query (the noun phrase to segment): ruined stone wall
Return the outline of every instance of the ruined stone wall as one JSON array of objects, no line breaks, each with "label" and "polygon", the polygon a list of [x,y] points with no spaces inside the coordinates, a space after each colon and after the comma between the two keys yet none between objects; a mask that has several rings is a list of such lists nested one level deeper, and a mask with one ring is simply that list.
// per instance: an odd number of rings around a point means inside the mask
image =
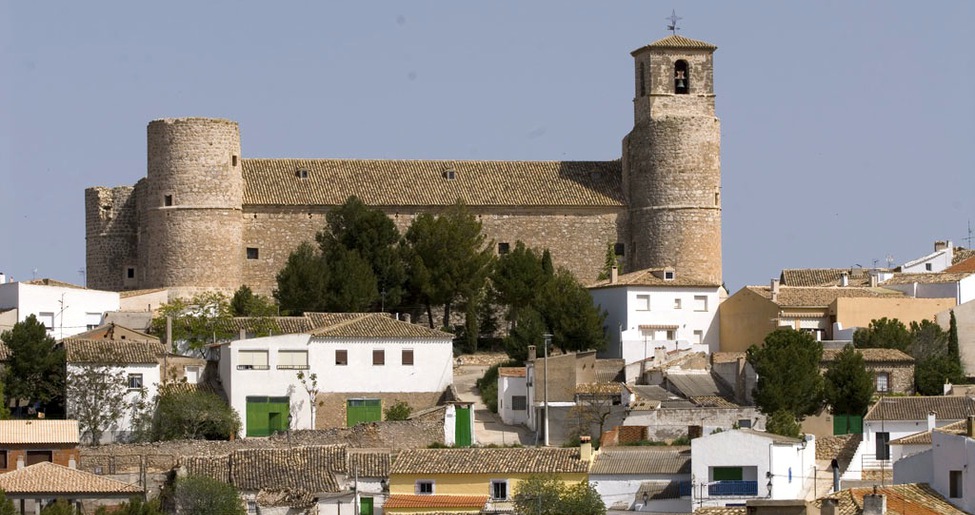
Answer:
[{"label": "ruined stone wall", "polygon": [[[406,402],[415,412],[436,406],[443,396],[443,392],[398,392],[376,393],[367,392],[355,393],[341,393],[320,393],[317,398],[318,402],[315,425],[316,429],[339,428],[345,427],[347,422],[347,400],[361,398],[380,399],[384,418],[386,409],[400,401]],[[441,431],[441,441],[443,436]]]},{"label": "ruined stone wall", "polygon": [[[555,266],[565,266],[585,283],[593,281],[603,266],[607,244],[626,241],[621,229],[625,226],[625,215],[621,209],[510,209],[471,207],[471,211],[483,223],[483,232],[497,253],[499,243],[509,243],[511,250],[519,240],[536,249],[550,248]],[[247,247],[256,249],[258,259],[245,259],[243,266],[243,284],[247,284],[257,293],[269,295],[276,285],[276,274],[284,267],[291,252],[306,240],[315,244],[315,234],[325,228],[327,208],[322,206],[306,206],[295,208],[257,206],[245,206],[243,212],[244,233],[241,255],[245,255]],[[401,234],[405,234],[409,226],[422,210],[414,209],[386,210]]]},{"label": "ruined stone wall", "polygon": [[133,187],[93,187],[85,190],[86,233],[86,285],[90,288],[113,291],[137,284],[136,278],[128,279],[127,268],[135,266],[137,261],[136,244],[138,225],[138,216]]}]

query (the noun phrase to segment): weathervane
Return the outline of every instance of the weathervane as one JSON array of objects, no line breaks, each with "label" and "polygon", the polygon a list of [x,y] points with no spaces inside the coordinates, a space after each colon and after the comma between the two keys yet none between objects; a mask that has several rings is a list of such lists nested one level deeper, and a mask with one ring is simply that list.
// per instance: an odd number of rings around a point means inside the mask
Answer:
[{"label": "weathervane", "polygon": [[667,30],[670,30],[675,35],[678,30],[681,29],[677,26],[677,22],[683,18],[677,16],[675,10],[672,10],[672,15],[665,19],[670,21],[671,23],[667,26]]}]

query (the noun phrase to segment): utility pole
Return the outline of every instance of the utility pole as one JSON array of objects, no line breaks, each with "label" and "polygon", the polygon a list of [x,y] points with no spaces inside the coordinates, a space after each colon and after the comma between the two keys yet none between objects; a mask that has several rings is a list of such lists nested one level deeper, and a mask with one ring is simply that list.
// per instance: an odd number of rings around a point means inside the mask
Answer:
[{"label": "utility pole", "polygon": [[543,334],[544,342],[543,354],[544,358],[543,370],[544,376],[543,391],[544,413],[544,446],[549,447],[549,414],[548,391],[548,364],[547,360],[548,356],[548,348],[551,342],[552,334],[548,333]]}]

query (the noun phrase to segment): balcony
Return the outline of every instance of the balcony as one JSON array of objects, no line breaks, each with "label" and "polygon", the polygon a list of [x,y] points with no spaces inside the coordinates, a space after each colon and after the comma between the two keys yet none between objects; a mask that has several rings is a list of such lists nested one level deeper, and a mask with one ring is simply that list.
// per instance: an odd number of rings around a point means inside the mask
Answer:
[{"label": "balcony", "polygon": [[753,497],[758,495],[758,481],[731,480],[724,480],[708,484],[708,497]]}]

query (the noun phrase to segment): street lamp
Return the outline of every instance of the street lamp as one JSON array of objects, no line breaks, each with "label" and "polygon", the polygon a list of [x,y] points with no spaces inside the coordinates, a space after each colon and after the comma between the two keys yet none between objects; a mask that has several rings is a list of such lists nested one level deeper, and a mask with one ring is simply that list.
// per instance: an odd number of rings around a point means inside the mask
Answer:
[{"label": "street lamp", "polygon": [[544,446],[549,447],[549,414],[548,391],[548,375],[547,371],[548,367],[547,357],[549,344],[551,344],[552,334],[546,333],[542,335],[544,340],[543,355],[544,359],[543,364],[544,379],[543,388],[544,416]]}]

